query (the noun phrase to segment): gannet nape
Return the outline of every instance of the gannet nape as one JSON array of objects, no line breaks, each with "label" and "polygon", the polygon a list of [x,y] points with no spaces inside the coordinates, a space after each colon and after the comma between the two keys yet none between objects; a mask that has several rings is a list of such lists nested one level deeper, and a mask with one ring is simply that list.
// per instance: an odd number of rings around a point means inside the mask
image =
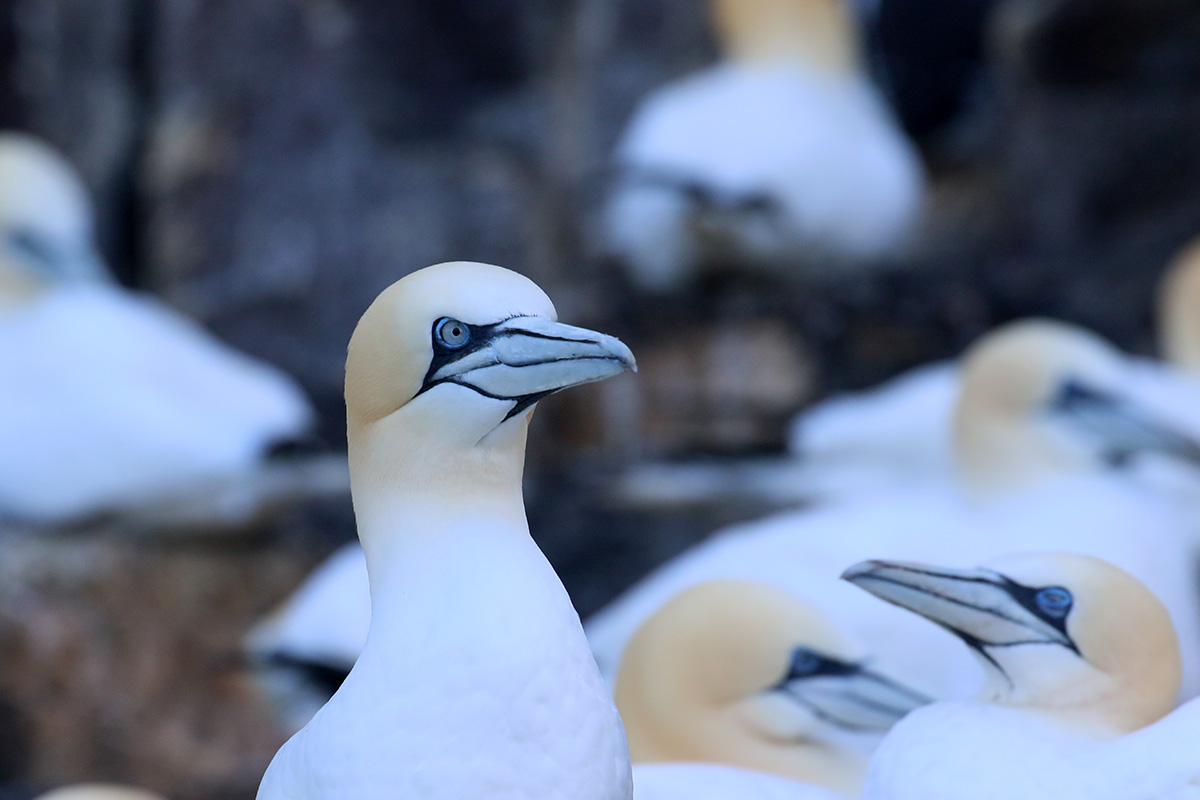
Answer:
[{"label": "gannet nape", "polygon": [[259,800],[510,796],[607,800],[631,797],[630,766],[621,723],[562,584],[528,534],[521,491],[526,433],[534,404],[552,392],[635,368],[632,353],[615,338],[557,322],[554,307],[537,285],[515,273],[490,265],[454,261],[413,272],[384,291],[362,316],[349,344],[346,373],[347,420],[353,501],[370,577],[372,620],[363,653],[337,694],[275,756],[262,781]]},{"label": "gannet nape", "polygon": [[861,38],[850,3],[839,0],[710,0],[710,15],[723,55],[729,59],[747,63],[798,63],[817,68],[836,76],[856,75],[862,68]]},{"label": "gannet nape", "polygon": [[856,797],[866,765],[866,742],[857,749],[840,739],[853,734],[882,731],[928,699],[873,671],[862,662],[863,649],[852,647],[846,637],[816,609],[781,589],[754,581],[718,580],[697,584],[671,599],[637,630],[623,653],[613,693],[625,724],[633,763],[690,762],[718,763],[772,773]]},{"label": "gannet nape", "polygon": [[1175,255],[1168,265],[1159,285],[1156,323],[1162,355],[1168,362],[1194,376],[1200,376],[1200,237],[1191,241]]},{"label": "gannet nape", "polygon": [[889,561],[868,561],[850,567],[843,577],[869,592],[927,618],[958,635],[985,666],[989,678],[976,700],[937,703],[916,711],[894,727],[872,759],[863,796],[869,800],[937,800],[1047,796],[1072,800],[1119,800],[1166,797],[1200,781],[1200,759],[1191,745],[1200,731],[1200,703],[1194,701],[1172,712],[1180,679],[1180,657],[1177,636],[1161,601],[1135,577],[1102,560],[1069,553],[1028,553],[995,559],[983,567],[968,569]]}]

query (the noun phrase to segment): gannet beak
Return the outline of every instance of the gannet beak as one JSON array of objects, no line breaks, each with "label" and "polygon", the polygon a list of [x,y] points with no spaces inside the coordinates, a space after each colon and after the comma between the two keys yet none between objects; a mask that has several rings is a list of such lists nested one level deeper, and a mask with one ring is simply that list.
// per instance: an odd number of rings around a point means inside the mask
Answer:
[{"label": "gannet beak", "polygon": [[[953,632],[991,661],[984,649],[991,647],[1007,647],[1020,644],[1048,644],[1059,645],[1078,653],[1078,648],[1067,633],[1065,619],[1070,607],[1070,594],[1059,587],[1039,589],[1021,585],[994,571],[982,568],[959,570],[913,563],[871,560],[853,565],[843,573],[842,578],[887,601],[921,615]],[[1039,606],[1039,596],[1044,591],[1057,591],[1065,595],[1068,604],[1049,613]]]},{"label": "gannet beak", "polygon": [[469,387],[488,397],[517,402],[509,416],[513,416],[551,393],[585,383],[604,379],[628,370],[636,371],[636,361],[630,349],[616,338],[587,329],[559,323],[543,317],[523,316],[484,326],[467,326],[470,336],[462,349],[436,353],[421,391],[449,382]]},{"label": "gannet beak", "polygon": [[79,280],[92,281],[107,279],[108,273],[98,253],[90,243],[76,245],[29,227],[19,227],[3,231],[3,248],[19,258],[36,274],[60,280],[73,281]]},{"label": "gannet beak", "polygon": [[794,654],[790,673],[774,688],[810,710],[819,719],[847,730],[887,730],[909,712],[928,703],[931,699],[884,676],[866,669],[863,665],[830,657],[806,648],[798,648]]},{"label": "gannet beak", "polygon": [[1067,417],[1071,422],[1101,443],[1105,458],[1114,463],[1121,463],[1137,453],[1157,452],[1200,464],[1200,442],[1158,421],[1132,403],[1118,396],[1072,380],[1065,383],[1052,405],[1053,410]]}]

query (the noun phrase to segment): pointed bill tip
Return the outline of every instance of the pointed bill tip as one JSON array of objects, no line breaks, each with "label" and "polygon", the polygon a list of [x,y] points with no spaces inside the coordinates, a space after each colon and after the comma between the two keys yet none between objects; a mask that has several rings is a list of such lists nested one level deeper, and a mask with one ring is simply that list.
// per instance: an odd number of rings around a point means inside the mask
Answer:
[{"label": "pointed bill tip", "polygon": [[852,565],[843,571],[840,578],[849,582],[854,583],[859,579],[869,575],[881,569],[893,565],[893,562],[888,562],[880,560],[863,560]]}]

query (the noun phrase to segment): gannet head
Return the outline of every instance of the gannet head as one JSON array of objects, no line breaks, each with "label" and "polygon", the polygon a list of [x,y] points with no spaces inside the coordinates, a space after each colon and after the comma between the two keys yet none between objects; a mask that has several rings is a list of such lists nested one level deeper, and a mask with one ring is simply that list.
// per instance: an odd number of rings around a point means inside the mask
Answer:
[{"label": "gannet head", "polygon": [[1085,728],[1095,735],[1116,735],[1141,728],[1171,711],[1180,685],[1181,665],[1177,636],[1164,606],[1148,588],[1124,571],[1102,560],[1079,554],[1042,554],[1009,555],[976,569],[955,569],[903,562],[865,561],[850,567],[842,577],[885,600],[918,613],[957,634],[981,660],[989,677],[980,698],[988,702],[1018,707]]},{"label": "gannet head", "polygon": [[36,800],[165,800],[160,795],[148,791],[112,784],[81,784],[55,790],[39,796]]},{"label": "gannet head", "polygon": [[637,368],[629,348],[613,337],[557,322],[552,302],[530,279],[494,265],[453,261],[418,270],[385,289],[363,315],[349,343],[346,373],[346,397],[353,492],[360,518],[373,498],[385,500],[400,483],[407,497],[428,490],[445,497],[479,498],[493,489],[512,494],[518,503],[528,417],[535,402],[554,392]]},{"label": "gannet head", "polygon": [[1200,238],[1192,241],[1174,257],[1159,285],[1158,316],[1160,346],[1163,354],[1170,363],[1195,375],[1200,375]]},{"label": "gannet head", "polygon": [[37,294],[46,287],[60,282],[80,280],[106,280],[107,273],[94,247],[90,204],[86,189],[69,163],[54,150],[33,137],[14,133],[0,134],[0,307],[14,305]]},{"label": "gannet head", "polygon": [[1097,336],[1069,324],[1045,320],[1024,320],[1001,327],[973,345],[963,357],[961,389],[955,416],[955,440],[960,470],[969,488],[979,495],[992,495],[1031,485],[1047,477],[1083,473],[1123,463],[1141,452],[1160,452],[1200,462],[1200,444],[1161,423],[1122,395],[1123,364],[1121,355]]},{"label": "gannet head", "polygon": [[773,772],[851,792],[860,776],[847,753],[839,755],[826,738],[834,731],[883,730],[928,699],[866,668],[853,654],[849,644],[820,613],[782,589],[752,581],[721,580],[702,583],[681,592],[644,623],[626,644],[613,693],[625,724],[633,762],[710,761]]},{"label": "gannet head", "polygon": [[860,61],[859,44],[856,24],[848,4],[842,0],[711,0],[711,15],[724,55],[733,60],[755,64],[802,63],[835,75],[851,75],[858,73]]}]

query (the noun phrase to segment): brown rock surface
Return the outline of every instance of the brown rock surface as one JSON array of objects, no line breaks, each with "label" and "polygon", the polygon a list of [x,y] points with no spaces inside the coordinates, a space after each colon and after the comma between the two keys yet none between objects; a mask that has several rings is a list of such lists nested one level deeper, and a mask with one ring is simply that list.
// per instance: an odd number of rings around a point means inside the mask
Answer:
[{"label": "brown rock surface", "polygon": [[0,541],[0,690],[18,712],[32,753],[26,777],[51,784],[103,779],[150,787],[178,800],[252,797],[263,769],[283,739],[268,708],[249,680],[240,653],[240,639],[247,626],[290,589],[313,563],[318,553],[268,546],[268,540],[172,541],[131,538],[112,531],[92,530],[85,535],[7,532]]}]

